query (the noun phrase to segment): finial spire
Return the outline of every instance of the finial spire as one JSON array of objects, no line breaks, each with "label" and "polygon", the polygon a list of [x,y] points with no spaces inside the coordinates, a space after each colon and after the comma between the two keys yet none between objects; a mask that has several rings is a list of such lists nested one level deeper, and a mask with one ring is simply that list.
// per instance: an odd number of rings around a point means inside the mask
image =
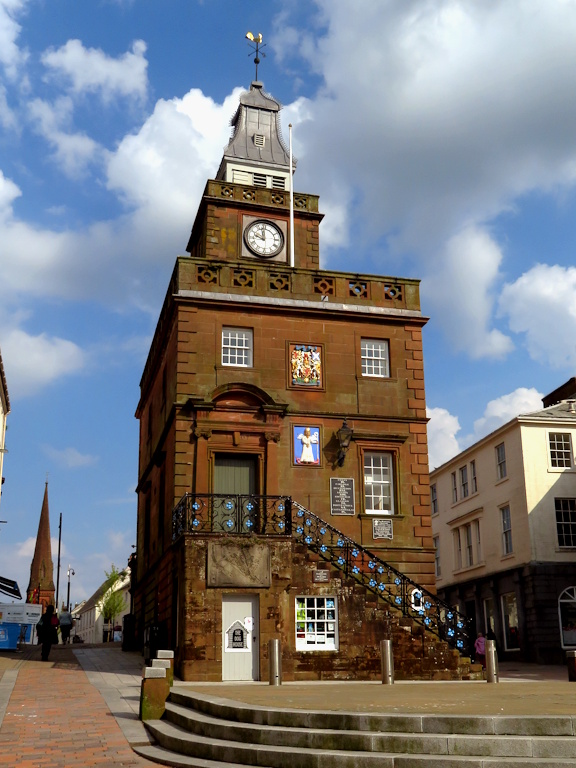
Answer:
[{"label": "finial spire", "polygon": [[255,53],[254,63],[255,65],[255,80],[258,81],[258,66],[260,62],[259,53],[265,58],[265,54],[260,50],[267,44],[262,44],[262,34],[258,33],[255,37],[252,32],[248,31],[245,38],[255,45],[251,48]]}]

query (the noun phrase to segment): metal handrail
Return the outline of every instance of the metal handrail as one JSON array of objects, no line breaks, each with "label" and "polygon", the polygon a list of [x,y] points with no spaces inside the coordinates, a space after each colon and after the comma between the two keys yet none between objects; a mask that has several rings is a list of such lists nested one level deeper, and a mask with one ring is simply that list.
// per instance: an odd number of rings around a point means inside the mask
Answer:
[{"label": "metal handrail", "polygon": [[362,546],[357,543],[295,501],[292,501],[293,515],[293,537],[363,585],[369,591],[377,595],[417,623],[463,653],[467,651],[470,645],[469,627],[470,622],[464,615]]}]

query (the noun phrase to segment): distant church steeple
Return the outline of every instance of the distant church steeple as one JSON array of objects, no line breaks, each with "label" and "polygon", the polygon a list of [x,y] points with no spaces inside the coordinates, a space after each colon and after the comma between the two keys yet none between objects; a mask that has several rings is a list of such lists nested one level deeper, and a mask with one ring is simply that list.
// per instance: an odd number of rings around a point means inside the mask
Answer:
[{"label": "distant church steeple", "polygon": [[54,568],[52,557],[48,498],[48,482],[46,482],[34,554],[30,571],[30,580],[27,591],[27,602],[38,603],[45,605],[54,604],[55,594],[55,587],[53,577]]}]

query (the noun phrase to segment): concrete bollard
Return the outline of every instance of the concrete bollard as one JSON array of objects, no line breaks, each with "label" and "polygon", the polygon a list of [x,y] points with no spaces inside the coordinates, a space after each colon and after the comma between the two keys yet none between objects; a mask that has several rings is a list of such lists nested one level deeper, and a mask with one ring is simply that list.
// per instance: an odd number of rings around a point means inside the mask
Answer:
[{"label": "concrete bollard", "polygon": [[486,677],[488,683],[499,683],[498,670],[498,661],[496,649],[496,642],[493,640],[486,640],[485,646],[486,658]]},{"label": "concrete bollard", "polygon": [[152,660],[150,665],[152,668],[163,669],[165,670],[166,677],[169,689],[171,686],[171,677],[173,682],[173,676],[169,673],[171,673],[170,665],[170,661],[171,660],[167,659],[156,658]]},{"label": "concrete bollard", "polygon": [[159,650],[157,653],[157,659],[162,660],[169,660],[170,662],[169,670],[167,673],[168,678],[170,687],[174,686],[173,685],[174,679],[174,651],[170,650]]},{"label": "concrete bollard", "polygon": [[142,721],[156,719],[161,719],[165,711],[165,704],[169,694],[170,689],[166,673],[166,668],[156,667],[144,667],[142,675],[141,694],[140,698],[139,717]]},{"label": "concrete bollard", "polygon": [[394,684],[394,666],[393,655],[392,640],[389,639],[380,641],[381,661],[382,684]]},{"label": "concrete bollard", "polygon": [[270,639],[268,643],[269,659],[269,685],[278,686],[282,684],[281,653],[280,639]]}]

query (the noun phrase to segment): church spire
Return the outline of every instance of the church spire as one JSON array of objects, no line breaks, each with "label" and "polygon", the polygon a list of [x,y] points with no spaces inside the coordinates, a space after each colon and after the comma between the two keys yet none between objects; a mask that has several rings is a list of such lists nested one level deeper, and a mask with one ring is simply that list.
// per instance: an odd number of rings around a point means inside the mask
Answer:
[{"label": "church spire", "polygon": [[30,580],[27,591],[27,602],[40,603],[44,605],[54,604],[55,590],[53,575],[54,570],[52,557],[48,499],[48,482],[46,482],[34,554],[30,571]]}]

